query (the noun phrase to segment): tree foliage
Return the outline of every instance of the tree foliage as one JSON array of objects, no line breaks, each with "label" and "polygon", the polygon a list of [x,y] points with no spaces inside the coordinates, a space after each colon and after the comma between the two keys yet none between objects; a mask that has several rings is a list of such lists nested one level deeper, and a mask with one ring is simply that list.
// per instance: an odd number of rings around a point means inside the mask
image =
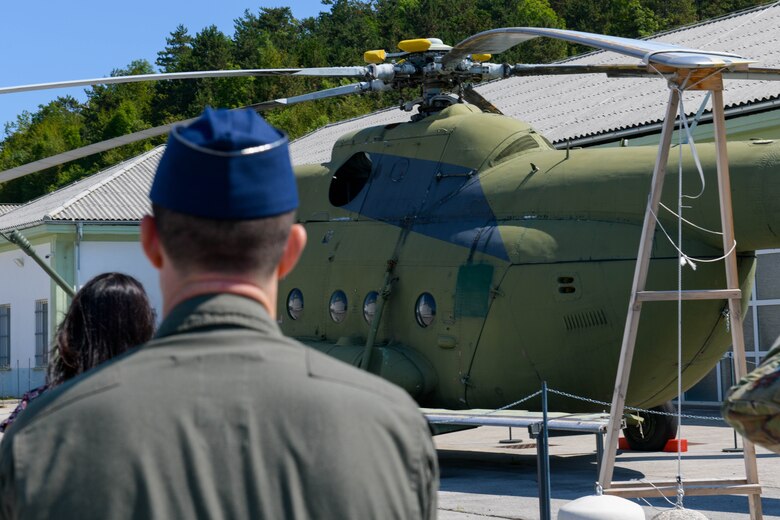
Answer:
[{"label": "tree foliage", "polygon": [[[351,65],[361,63],[364,50],[383,48],[394,53],[399,40],[422,37],[436,37],[451,45],[477,32],[496,27],[519,26],[556,27],[631,37],[640,37],[756,5],[756,0],[466,0],[454,3],[449,0],[321,0],[328,10],[308,19],[296,20],[289,7],[261,8],[255,12],[248,10],[234,20],[234,33],[228,36],[212,25],[192,35],[182,24],[175,28],[166,39],[166,46],[158,52],[155,66],[141,59],[113,71],[111,75],[126,75],[220,69],[305,67]],[[86,89],[87,99],[83,104],[70,97],[60,97],[31,113],[25,112],[7,126],[0,147],[0,171],[84,145],[197,115],[206,106],[235,107],[337,86],[338,80],[323,79],[250,77],[149,82],[99,86]],[[156,138],[70,163],[0,185],[0,202],[24,202],[160,144],[164,138]],[[398,102],[396,93],[322,100],[267,112],[266,117],[294,138],[332,121],[357,116]],[[557,61],[582,50],[562,42],[541,38],[516,47],[499,56],[500,61],[533,63]]]}]

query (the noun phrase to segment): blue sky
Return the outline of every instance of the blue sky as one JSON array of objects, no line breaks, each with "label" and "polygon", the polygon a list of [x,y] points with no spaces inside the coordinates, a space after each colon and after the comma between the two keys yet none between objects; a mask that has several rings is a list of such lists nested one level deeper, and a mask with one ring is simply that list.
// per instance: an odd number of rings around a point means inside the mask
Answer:
[{"label": "blue sky", "polygon": [[[164,48],[166,37],[180,24],[184,24],[192,35],[212,23],[229,36],[233,34],[233,20],[241,16],[246,9],[256,13],[260,7],[291,6],[295,18],[305,18],[329,9],[318,0],[272,1],[262,0],[135,0],[131,2],[111,2],[104,0],[76,0],[69,2],[58,0],[43,0],[39,2],[27,1],[4,1],[0,18],[0,86],[6,86],[108,76],[113,69],[122,68],[135,59],[146,59],[154,64],[156,53]],[[18,114],[25,110],[31,111],[61,95],[69,94],[80,99],[85,99],[82,88],[0,95],[0,140],[4,137],[3,130],[6,122],[15,121]]]}]

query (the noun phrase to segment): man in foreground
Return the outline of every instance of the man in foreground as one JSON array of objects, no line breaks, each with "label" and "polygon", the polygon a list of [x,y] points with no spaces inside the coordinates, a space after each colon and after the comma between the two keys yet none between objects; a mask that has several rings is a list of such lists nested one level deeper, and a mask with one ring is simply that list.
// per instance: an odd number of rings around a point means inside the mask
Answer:
[{"label": "man in foreground", "polygon": [[159,270],[165,317],[155,338],[146,345],[41,397],[21,415],[0,445],[0,518],[161,519],[188,518],[435,518],[438,473],[433,445],[425,422],[411,399],[399,388],[283,337],[275,321],[277,282],[293,268],[306,242],[305,229],[293,223],[297,197],[286,138],[251,111],[208,111],[189,127],[173,130],[150,192],[154,212],[140,223],[142,246],[151,263]]}]

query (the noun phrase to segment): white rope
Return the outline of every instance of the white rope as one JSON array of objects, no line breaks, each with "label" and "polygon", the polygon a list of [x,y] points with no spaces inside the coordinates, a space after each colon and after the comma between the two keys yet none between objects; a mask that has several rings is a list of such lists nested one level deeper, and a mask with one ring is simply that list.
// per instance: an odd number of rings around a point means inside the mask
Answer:
[{"label": "white rope", "polygon": [[[639,481],[648,485],[654,488],[664,500],[670,504],[670,505],[675,506],[675,503],[674,503],[668,499],[658,487],[650,481],[649,481],[645,479],[638,479]],[[650,506],[653,507],[655,506]]]},{"label": "white rope", "polygon": [[[681,418],[682,412],[682,304],[682,293],[683,289],[682,282],[683,264],[690,261],[682,251],[682,239],[683,223],[681,218],[683,210],[683,195],[682,191],[683,181],[682,154],[682,133],[678,132],[679,142],[678,161],[679,165],[678,176],[678,220],[678,264],[677,268],[678,274],[678,323],[677,376],[678,400],[677,413],[678,417],[677,432],[677,500],[676,507],[681,509],[683,505],[682,473],[681,454],[682,422]],[[682,92],[680,92],[679,100],[680,108],[680,120],[685,122],[685,128],[690,138],[683,106]],[[702,184],[702,191],[697,197],[703,193],[705,185],[703,174],[700,169]],[[698,166],[700,166],[695,151],[695,146],[691,146]]]},{"label": "white rope", "polygon": [[705,76],[686,88],[691,89],[699,85],[705,81],[722,72],[728,70],[728,67],[724,66],[713,70],[714,71]]},{"label": "white rope", "polygon": [[692,227],[701,231],[715,235],[723,236],[722,232],[707,229],[692,222],[682,217],[672,210],[663,204],[664,203],[659,202],[660,206],[674,216],[680,219],[684,222]]},{"label": "white rope", "polygon": [[[702,166],[688,122],[687,116],[684,108],[682,92],[680,92],[679,101],[679,112],[682,129],[684,128],[688,143],[690,147],[693,159],[699,175],[701,183],[701,190],[697,195],[693,196],[682,195],[680,190],[681,197],[692,199],[698,199],[704,192],[706,188],[706,182]],[[682,149],[683,145],[682,132],[678,132],[679,142],[679,174],[682,178]],[[681,183],[679,189],[682,190]]]},{"label": "white rope", "polygon": [[696,269],[696,262],[705,263],[712,263],[724,260],[735,251],[737,244],[736,239],[734,242],[731,249],[725,254],[723,256],[711,259],[706,259],[689,256],[681,250],[666,231],[656,213],[651,210],[651,213],[655,219],[658,226],[676,251],[682,255],[681,263],[687,263],[692,269]]}]

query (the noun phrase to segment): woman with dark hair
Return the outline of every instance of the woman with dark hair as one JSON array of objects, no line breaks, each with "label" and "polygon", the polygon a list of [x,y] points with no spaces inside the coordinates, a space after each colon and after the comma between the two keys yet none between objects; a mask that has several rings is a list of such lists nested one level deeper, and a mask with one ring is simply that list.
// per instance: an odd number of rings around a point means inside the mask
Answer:
[{"label": "woman with dark hair", "polygon": [[55,335],[47,376],[47,384],[25,394],[17,408],[0,426],[0,431],[4,431],[27,405],[29,401],[44,392],[128,350],[149,340],[154,332],[154,312],[143,287],[134,277],[119,273],[104,273],[91,279],[75,295],[68,310]]}]

